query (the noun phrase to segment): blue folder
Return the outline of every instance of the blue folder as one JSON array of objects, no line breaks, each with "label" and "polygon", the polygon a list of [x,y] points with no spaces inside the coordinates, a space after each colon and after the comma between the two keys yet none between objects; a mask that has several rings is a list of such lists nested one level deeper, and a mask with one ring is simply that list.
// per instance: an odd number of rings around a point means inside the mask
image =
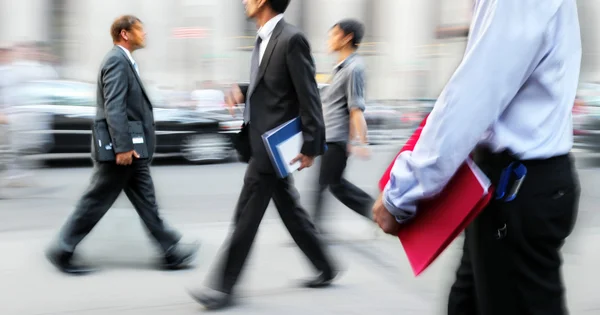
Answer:
[{"label": "blue folder", "polygon": [[285,165],[290,163],[285,161],[277,148],[279,145],[302,132],[302,128],[300,118],[297,117],[275,128],[268,131],[262,135],[262,138],[277,175],[281,178],[289,176],[288,168]]}]

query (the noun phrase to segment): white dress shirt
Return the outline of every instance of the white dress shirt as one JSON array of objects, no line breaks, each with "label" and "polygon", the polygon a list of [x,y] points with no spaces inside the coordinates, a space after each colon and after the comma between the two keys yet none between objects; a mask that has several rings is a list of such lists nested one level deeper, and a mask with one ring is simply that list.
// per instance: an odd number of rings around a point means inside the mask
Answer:
[{"label": "white dress shirt", "polygon": [[572,146],[573,137],[571,112],[579,79],[581,56],[581,42],[576,0],[478,0],[475,4],[473,20],[470,29],[468,43],[463,60],[441,93],[428,119],[427,123],[413,152],[405,152],[398,157],[392,170],[390,181],[384,191],[383,203],[400,223],[415,215],[418,201],[435,195],[441,191],[478,143],[487,146],[494,152],[508,150],[521,159],[541,159],[568,153]]},{"label": "white dress shirt", "polygon": [[139,68],[132,56],[131,52],[127,49],[120,45],[116,45],[124,51],[132,64],[138,75],[139,77]]},{"label": "white dress shirt", "polygon": [[257,34],[262,40],[259,49],[259,65],[261,64],[265,51],[270,40],[272,34],[275,28],[279,21],[283,20],[283,14],[278,14],[267,22],[258,30]]}]

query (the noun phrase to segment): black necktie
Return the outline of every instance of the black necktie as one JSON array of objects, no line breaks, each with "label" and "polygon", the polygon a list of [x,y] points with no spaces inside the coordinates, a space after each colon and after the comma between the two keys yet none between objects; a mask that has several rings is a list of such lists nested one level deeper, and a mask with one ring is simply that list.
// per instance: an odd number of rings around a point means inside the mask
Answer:
[{"label": "black necktie", "polygon": [[[248,90],[251,91],[256,83],[256,77],[258,74],[259,64],[260,46],[262,42],[262,38],[259,36],[257,36],[251,59],[251,66],[249,88]],[[250,120],[250,101],[248,96],[246,102],[244,113],[244,120],[247,124]]]}]

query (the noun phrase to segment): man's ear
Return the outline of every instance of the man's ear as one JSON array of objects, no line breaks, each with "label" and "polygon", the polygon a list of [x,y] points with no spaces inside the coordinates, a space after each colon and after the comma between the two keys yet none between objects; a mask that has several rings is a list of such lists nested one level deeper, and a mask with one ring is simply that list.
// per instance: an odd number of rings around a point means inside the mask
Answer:
[{"label": "man's ear", "polygon": [[257,8],[261,8],[266,5],[267,5],[268,0],[259,0],[257,4]]},{"label": "man's ear", "polygon": [[351,34],[347,34],[344,38],[344,45],[351,44],[353,40],[354,36],[354,33],[349,33]]}]

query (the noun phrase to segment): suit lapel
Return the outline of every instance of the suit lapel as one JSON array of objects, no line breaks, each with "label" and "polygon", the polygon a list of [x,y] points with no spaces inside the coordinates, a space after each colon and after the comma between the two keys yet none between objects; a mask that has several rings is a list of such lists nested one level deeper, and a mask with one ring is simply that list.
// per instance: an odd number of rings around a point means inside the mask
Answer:
[{"label": "suit lapel", "polygon": [[270,59],[277,44],[279,35],[280,35],[286,23],[282,18],[278,23],[274,29],[265,51],[259,67],[258,72],[253,85],[249,89],[248,95],[251,96],[254,90],[264,75]]},{"label": "suit lapel", "polygon": [[138,82],[139,83],[143,93],[148,102],[148,103],[152,109],[152,103],[146,91],[143,83],[137,72],[131,63],[130,62],[130,67],[131,67]]},{"label": "suit lapel", "polygon": [[152,109],[152,104],[150,99],[146,91],[143,83],[137,72],[134,67],[131,61],[125,52],[120,48],[116,46],[115,45],[115,49],[117,49],[126,59],[129,66],[140,86],[144,95],[150,106]]}]

